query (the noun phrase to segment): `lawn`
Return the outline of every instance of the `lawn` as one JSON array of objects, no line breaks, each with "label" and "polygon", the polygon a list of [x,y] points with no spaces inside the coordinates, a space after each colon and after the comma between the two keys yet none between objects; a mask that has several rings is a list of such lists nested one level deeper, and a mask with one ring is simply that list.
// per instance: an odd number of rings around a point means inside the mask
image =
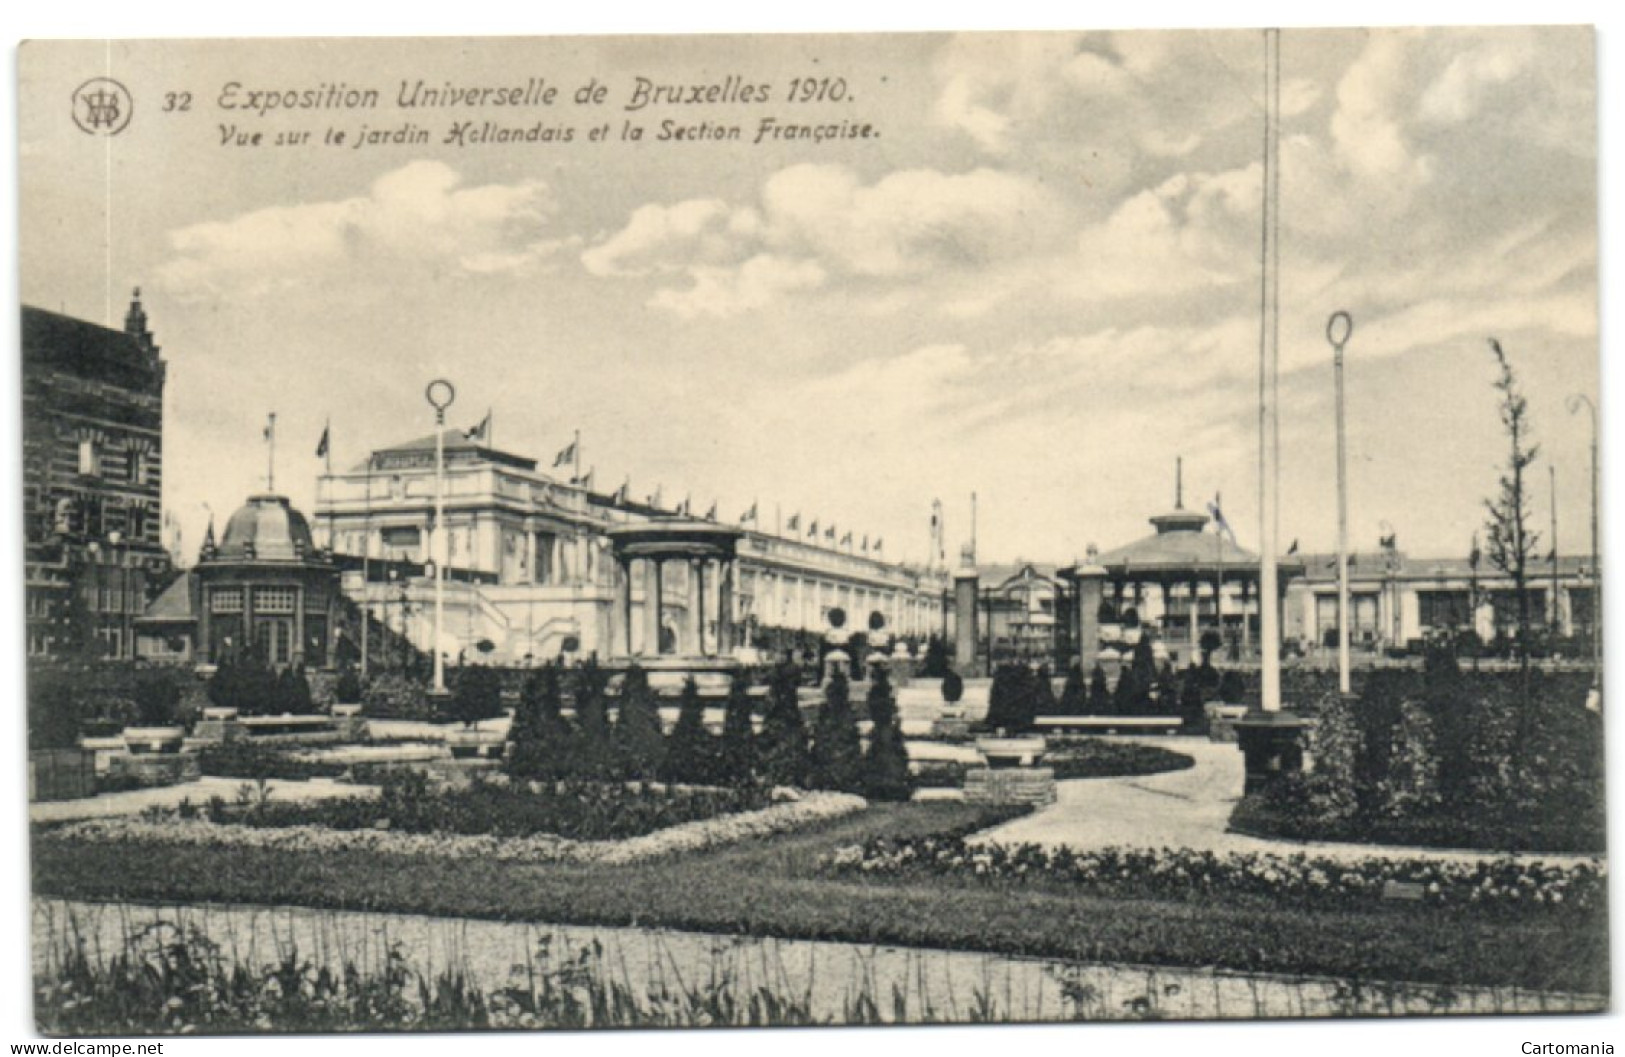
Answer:
[{"label": "lawn", "polygon": [[246,849],[153,848],[76,842],[35,842],[34,885],[40,895],[92,900],[273,904],[578,924],[633,924],[738,934],[867,942],[1126,963],[1176,965],[1456,984],[1510,984],[1528,988],[1606,992],[1608,985],[1606,914],[1507,919],[1463,909],[1380,901],[1338,910],[1285,908],[1258,896],[1207,900],[1088,896],[1057,882],[985,882],[970,878],[837,878],[820,868],[820,860],[835,849],[879,836],[900,838],[983,829],[1007,814],[960,803],[887,804],[790,834],[698,854],[624,866],[420,860],[361,851],[319,855]]}]

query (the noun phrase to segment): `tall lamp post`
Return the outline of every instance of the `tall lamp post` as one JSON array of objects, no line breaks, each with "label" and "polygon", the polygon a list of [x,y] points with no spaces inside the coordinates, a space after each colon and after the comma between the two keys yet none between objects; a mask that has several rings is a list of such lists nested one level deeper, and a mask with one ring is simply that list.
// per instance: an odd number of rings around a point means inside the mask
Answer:
[{"label": "tall lamp post", "polygon": [[1591,520],[1590,526],[1591,542],[1591,613],[1594,675],[1593,690],[1600,693],[1602,664],[1602,646],[1601,629],[1602,607],[1599,545],[1598,540],[1598,420],[1597,409],[1591,398],[1584,394],[1573,394],[1565,403],[1570,414],[1577,413],[1583,406],[1589,413],[1591,427],[1590,458]]},{"label": "tall lamp post", "polygon": [[1351,693],[1349,605],[1347,524],[1348,520],[1347,496],[1345,394],[1344,381],[1344,347],[1352,336],[1353,322],[1349,313],[1341,310],[1332,314],[1327,325],[1327,338],[1333,349],[1335,385],[1338,535],[1337,539],[1338,613],[1338,677],[1339,693],[1346,695]]},{"label": "tall lamp post", "polygon": [[435,411],[435,427],[436,447],[434,525],[432,556],[434,567],[434,625],[432,646],[433,658],[433,694],[442,696],[447,693],[444,681],[444,661],[440,646],[442,637],[445,565],[444,486],[444,431],[445,411],[455,400],[455,390],[451,383],[443,379],[436,379],[426,387],[426,398]]}]

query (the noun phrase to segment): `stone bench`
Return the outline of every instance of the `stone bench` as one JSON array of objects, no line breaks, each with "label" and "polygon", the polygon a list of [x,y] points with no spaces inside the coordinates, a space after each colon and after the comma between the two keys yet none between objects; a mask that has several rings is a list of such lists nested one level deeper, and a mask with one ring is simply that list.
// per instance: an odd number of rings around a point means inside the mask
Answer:
[{"label": "stone bench", "polygon": [[1178,717],[1157,716],[1049,716],[1036,719],[1035,724],[1040,731],[1051,732],[1177,733],[1183,726],[1183,720]]}]

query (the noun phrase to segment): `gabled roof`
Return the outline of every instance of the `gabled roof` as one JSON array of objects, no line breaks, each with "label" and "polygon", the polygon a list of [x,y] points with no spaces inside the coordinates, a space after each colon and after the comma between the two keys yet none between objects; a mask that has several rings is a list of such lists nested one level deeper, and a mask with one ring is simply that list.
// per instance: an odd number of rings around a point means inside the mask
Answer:
[{"label": "gabled roof", "polygon": [[82,376],[93,376],[122,385],[148,384],[156,377],[162,379],[163,365],[155,350],[150,354],[133,335],[55,312],[26,305],[22,307],[22,352],[25,368],[57,368]]},{"label": "gabled roof", "polygon": [[196,621],[196,614],[193,608],[190,573],[177,577],[145,610],[137,619],[136,623],[190,623]]}]

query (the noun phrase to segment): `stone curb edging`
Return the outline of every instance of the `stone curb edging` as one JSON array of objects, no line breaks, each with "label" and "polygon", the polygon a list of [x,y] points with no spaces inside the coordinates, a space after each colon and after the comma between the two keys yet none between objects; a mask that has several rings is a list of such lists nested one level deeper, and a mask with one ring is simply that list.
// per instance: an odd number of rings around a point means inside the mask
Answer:
[{"label": "stone curb edging", "polygon": [[406,833],[380,829],[340,830],[310,825],[262,829],[239,825],[221,825],[202,819],[151,821],[126,817],[89,819],[49,830],[41,839],[61,841],[128,842],[152,846],[274,849],[305,852],[335,852],[361,849],[387,854],[451,859],[482,858],[519,863],[591,863],[622,866],[672,854],[687,853],[789,831],[814,822],[842,817],[866,809],[867,801],[850,793],[814,792],[797,801],[773,805],[762,809],[689,822],[620,841],[578,841],[543,833],[515,839],[484,835]]}]

